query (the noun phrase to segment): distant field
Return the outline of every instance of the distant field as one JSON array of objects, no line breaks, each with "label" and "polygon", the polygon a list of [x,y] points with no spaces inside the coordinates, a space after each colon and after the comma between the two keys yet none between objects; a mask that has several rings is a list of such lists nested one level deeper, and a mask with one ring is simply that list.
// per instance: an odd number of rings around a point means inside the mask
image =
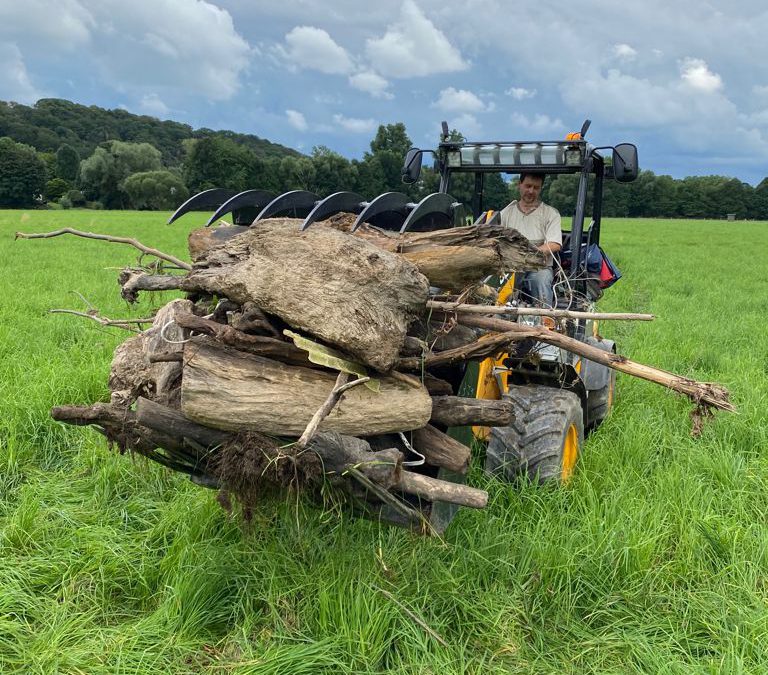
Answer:
[{"label": "distant field", "polygon": [[[0,673],[433,673],[594,673],[768,672],[768,282],[768,223],[607,219],[602,242],[625,276],[600,303],[603,309],[653,312],[655,323],[601,325],[626,356],[688,376],[728,385],[740,413],[716,415],[698,441],[690,438],[689,403],[657,386],[620,375],[615,412],[588,442],[572,483],[564,489],[516,488],[484,477],[476,465],[470,480],[491,492],[486,511],[462,511],[441,541],[288,503],[263,508],[246,532],[220,509],[212,493],[147,463],[111,453],[95,432],[56,425],[47,414],[52,405],[104,400],[112,350],[127,334],[76,317],[46,314],[48,308],[86,309],[76,290],[108,317],[144,316],[153,310],[146,297],[134,308],[119,299],[116,271],[137,258],[130,247],[66,237],[42,241],[13,241],[14,231],[47,231],[64,226],[135,237],[165,251],[185,257],[187,231],[203,219],[192,215],[168,227],[165,213],[0,210]],[[447,648],[430,636],[420,621],[442,637]]]}]

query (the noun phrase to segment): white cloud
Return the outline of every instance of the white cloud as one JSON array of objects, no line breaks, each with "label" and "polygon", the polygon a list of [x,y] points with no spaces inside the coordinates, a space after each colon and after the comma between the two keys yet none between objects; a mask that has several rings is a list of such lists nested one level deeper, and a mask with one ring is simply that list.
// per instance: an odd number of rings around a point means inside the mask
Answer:
[{"label": "white cloud", "polygon": [[307,131],[308,125],[305,116],[301,112],[289,109],[284,112],[285,113],[289,123],[292,127],[302,132]]},{"label": "white cloud", "polygon": [[391,99],[395,97],[388,90],[389,82],[384,78],[372,71],[363,71],[350,76],[349,81],[350,85],[356,89],[368,93],[375,98]]},{"label": "white cloud", "polygon": [[543,114],[535,114],[532,119],[521,113],[512,113],[511,120],[515,127],[519,129],[527,135],[534,134],[541,135],[545,134],[560,135],[564,132],[565,126],[559,118],[551,118],[547,115]]},{"label": "white cloud", "polygon": [[686,58],[681,65],[681,79],[694,89],[707,93],[712,93],[717,91],[722,88],[722,79],[719,75],[710,71],[705,61],[695,58]]},{"label": "white cloud", "polygon": [[28,63],[32,55],[40,61],[42,51],[54,65],[75,49],[79,50],[78,59],[72,61],[70,71],[87,68],[87,76],[92,81],[99,78],[111,88],[137,97],[158,93],[166,100],[172,91],[184,97],[198,95],[210,100],[226,100],[238,91],[241,77],[251,56],[250,45],[236,32],[230,13],[204,0],[181,2],[174,0],[133,0],[127,3],[105,2],[98,0],[30,0],[24,3],[0,2],[0,35],[19,34],[18,44]]},{"label": "white cloud", "polygon": [[324,30],[308,26],[296,26],[285,37],[286,47],[279,46],[279,53],[294,67],[316,70],[328,74],[346,74],[352,71],[353,67],[352,59],[346,50],[334,41],[332,37]]},{"label": "white cloud", "polygon": [[412,0],[404,0],[399,20],[388,27],[385,34],[379,38],[366,40],[366,53],[375,69],[386,77],[407,78],[465,70],[469,67],[464,61],[460,53],[424,14]]},{"label": "white cloud", "polygon": [[366,119],[348,118],[340,114],[335,114],[333,118],[337,125],[347,131],[354,133],[368,133],[373,131],[376,125],[375,121],[372,119]]},{"label": "white cloud", "polygon": [[92,32],[96,26],[96,22],[92,14],[86,6],[89,3],[76,0],[62,0],[58,3],[51,0],[26,0],[22,2],[6,1],[0,2],[0,37],[29,40],[45,45],[46,49],[54,48],[71,51],[89,42]]},{"label": "white cloud", "polygon": [[615,44],[613,48],[613,53],[615,57],[621,60],[630,61],[634,59],[637,55],[637,51],[629,45],[624,43],[619,44]]},{"label": "white cloud", "polygon": [[0,63],[4,64],[0,70],[0,99],[13,101],[24,104],[30,104],[42,97],[42,93],[38,91],[32,82],[28,73],[21,53],[17,45],[0,43]]},{"label": "white cloud", "polygon": [[506,95],[510,96],[516,100],[523,100],[527,99],[532,98],[536,95],[536,90],[531,90],[521,87],[512,87],[504,91]]},{"label": "white cloud", "polygon": [[453,87],[448,87],[440,92],[438,100],[431,105],[446,112],[475,113],[482,112],[493,108],[484,103],[478,96],[467,90],[462,89],[458,90]]},{"label": "white cloud", "polygon": [[170,113],[170,109],[160,98],[157,94],[151,93],[142,97],[140,104],[141,111],[149,115],[157,117],[165,117]]}]

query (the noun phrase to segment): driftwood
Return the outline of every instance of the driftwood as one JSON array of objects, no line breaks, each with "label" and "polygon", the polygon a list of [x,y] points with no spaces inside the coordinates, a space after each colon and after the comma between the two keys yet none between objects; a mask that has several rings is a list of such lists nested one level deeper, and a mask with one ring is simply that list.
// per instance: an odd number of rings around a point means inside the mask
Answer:
[{"label": "driftwood", "polygon": [[621,355],[605,351],[548,329],[539,327],[522,326],[516,323],[492,318],[474,316],[468,314],[460,316],[459,320],[466,325],[501,332],[506,331],[509,335],[529,337],[545,343],[554,345],[595,362],[607,366],[620,372],[656,383],[689,397],[694,403],[733,412],[736,408],[730,403],[728,389],[718,384],[700,382],[659,369],[632,361]]},{"label": "driftwood", "polygon": [[465,473],[468,467],[471,449],[430,425],[411,432],[411,445],[425,457],[429,465],[445,468],[458,473]]},{"label": "driftwood", "polygon": [[[546,263],[544,256],[516,231],[498,226],[470,226],[446,229],[433,232],[396,234],[365,224],[354,233],[355,238],[362,239],[386,251],[397,253],[414,264],[429,280],[432,286],[460,290],[486,276],[518,270],[541,269]],[[201,228],[189,234],[190,255],[195,262],[204,261],[209,252],[219,247],[226,246],[228,241],[238,239],[247,229],[240,226],[224,226],[215,228]],[[347,232],[350,226],[349,218],[328,221],[328,227]],[[287,227],[298,231],[301,219],[273,219]],[[260,222],[254,229],[260,228],[272,221],[266,220]],[[326,224],[315,224],[310,229],[326,227]]]},{"label": "driftwood", "polygon": [[380,371],[390,370],[395,363],[411,320],[422,312],[428,295],[428,281],[412,264],[359,238],[319,225],[302,232],[297,228],[295,219],[274,219],[263,222],[204,254],[183,282],[184,290],[196,290],[224,296],[240,305],[251,301],[265,311],[278,316],[295,328],[310,333]]},{"label": "driftwood", "polygon": [[523,339],[537,336],[536,329],[527,330],[528,327],[520,326],[521,330],[514,332],[498,332],[485,334],[469,345],[434,354],[430,353],[419,357],[407,357],[399,359],[397,366],[400,370],[411,371],[419,371],[425,368],[434,368],[472,360],[482,359],[497,353],[505,347],[512,343]]},{"label": "driftwood", "polygon": [[[137,412],[106,404],[95,404],[91,406],[63,406],[52,409],[51,414],[58,421],[79,425],[93,425],[108,430],[113,438],[121,436],[128,450],[143,450],[142,454],[148,454],[148,449],[157,438],[170,447],[157,446],[171,452],[171,457],[155,453],[152,459],[173,469],[202,476],[205,472],[195,471],[194,462],[185,466],[174,460],[173,455],[183,447],[181,435],[191,440],[203,451],[199,454],[210,458],[217,449],[225,447],[234,437],[232,433],[212,430],[185,418],[181,413],[146,400],[140,400]],[[433,501],[443,501],[482,509],[486,505],[488,496],[485,491],[424,476],[402,470],[402,453],[393,448],[375,451],[364,440],[335,433],[321,432],[312,437],[304,452],[315,452],[322,459],[323,473],[342,478],[348,472],[361,472],[383,489],[399,491]],[[163,427],[164,431],[158,434],[155,429]]]},{"label": "driftwood", "polygon": [[438,396],[432,398],[432,415],[430,422],[448,427],[453,426],[484,426],[495,427],[508,426],[512,421],[514,416],[512,403],[507,400],[490,400],[451,396]]},{"label": "driftwood", "polygon": [[[189,418],[202,424],[225,430],[254,430],[269,434],[297,436],[303,432],[315,411],[319,409],[332,389],[335,376],[331,373],[283,364],[266,358],[247,354],[218,345],[203,337],[193,337],[185,346],[181,398],[181,410]],[[377,393],[365,387],[358,387],[346,393],[340,404],[335,407],[323,423],[321,428],[351,435],[372,435],[418,428],[426,424],[431,414],[431,399],[426,389],[415,378],[384,376],[379,379],[381,390]]]},{"label": "driftwood", "polygon": [[212,336],[220,343],[242,351],[278,360],[288,364],[310,367],[316,367],[307,359],[307,352],[296,347],[293,342],[289,342],[261,335],[252,335],[225,324],[218,323],[212,320],[196,316],[190,313],[181,313],[175,317],[176,324],[181,327],[202,334]]},{"label": "driftwood", "polygon": [[528,307],[515,307],[480,305],[451,302],[444,302],[429,300],[426,308],[446,312],[454,312],[462,314],[502,314],[511,318],[519,316],[540,316],[558,318],[601,320],[628,320],[651,321],[656,317],[652,314],[634,313],[619,313],[587,312],[567,310],[547,309]]},{"label": "driftwood", "polygon": [[[178,405],[178,381],[181,376],[182,368],[179,362],[183,349],[183,344],[189,333],[177,324],[177,317],[192,313],[193,305],[189,300],[178,299],[169,303],[159,310],[150,329],[128,339],[117,347],[112,361],[109,379],[112,403],[127,407],[139,396],[146,395],[160,402]],[[154,358],[162,354],[162,359]]]}]

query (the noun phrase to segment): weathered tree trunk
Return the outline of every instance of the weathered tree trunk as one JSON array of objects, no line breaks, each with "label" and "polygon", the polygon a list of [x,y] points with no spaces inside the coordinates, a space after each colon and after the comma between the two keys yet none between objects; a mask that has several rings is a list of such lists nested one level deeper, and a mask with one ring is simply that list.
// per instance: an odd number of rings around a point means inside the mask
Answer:
[{"label": "weathered tree trunk", "polygon": [[447,426],[487,426],[491,427],[508,426],[514,418],[512,402],[505,400],[490,400],[451,396],[439,396],[433,398],[432,416],[430,422]]},{"label": "weathered tree trunk", "polygon": [[[182,370],[181,364],[169,356],[175,354],[180,356],[183,350],[183,341],[188,335],[188,331],[178,326],[177,319],[182,315],[191,315],[193,306],[190,301],[178,299],[169,303],[159,310],[150,329],[125,341],[116,348],[111,367],[109,382],[112,403],[127,407],[139,396],[148,396],[162,403],[178,405],[178,383]],[[155,359],[156,355],[163,355],[163,360]]]},{"label": "weathered tree trunk", "polygon": [[[202,337],[194,337],[185,346],[185,358],[182,382],[181,409],[186,416],[199,423],[225,430],[255,430],[266,434],[300,436],[315,412],[323,404],[334,385],[335,374],[293,366],[219,346]],[[345,393],[342,399],[322,424],[321,428],[355,436],[373,435],[423,427],[431,416],[431,399],[427,391],[415,378],[400,375],[380,377],[381,390],[377,394],[366,387],[358,387]]]}]

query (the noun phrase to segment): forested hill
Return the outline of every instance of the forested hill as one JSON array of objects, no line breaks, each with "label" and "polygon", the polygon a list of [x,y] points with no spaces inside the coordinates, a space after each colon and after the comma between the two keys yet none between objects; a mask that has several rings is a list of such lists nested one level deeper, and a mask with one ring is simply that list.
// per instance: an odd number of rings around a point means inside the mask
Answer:
[{"label": "forested hill", "polygon": [[133,114],[123,109],[108,110],[94,106],[86,106],[61,99],[41,99],[32,106],[0,101],[0,137],[7,136],[17,142],[32,146],[39,152],[55,152],[64,144],[72,146],[82,158],[90,156],[99,144],[111,140],[139,143],[144,142],[149,143],[161,151],[163,164],[167,166],[180,165],[184,155],[183,140],[210,136],[227,138],[252,150],[262,159],[301,155],[296,151],[253,135],[241,134],[230,131],[216,131],[204,128],[194,129],[188,125],[172,121],[162,121],[153,117]]}]

